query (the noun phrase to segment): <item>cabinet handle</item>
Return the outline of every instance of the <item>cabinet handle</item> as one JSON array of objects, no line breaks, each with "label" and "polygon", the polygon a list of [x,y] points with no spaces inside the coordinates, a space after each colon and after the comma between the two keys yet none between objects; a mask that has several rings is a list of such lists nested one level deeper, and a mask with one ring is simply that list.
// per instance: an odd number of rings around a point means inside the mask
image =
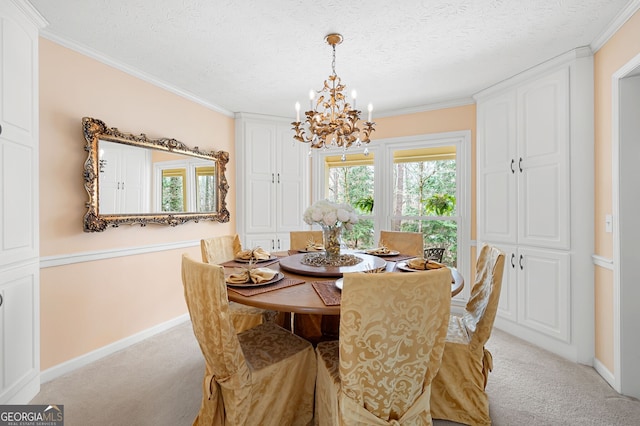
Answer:
[{"label": "cabinet handle", "polygon": [[119,191],[120,187],[120,182],[118,182],[117,184],[117,188]]},{"label": "cabinet handle", "polygon": [[280,175],[278,172],[277,177],[277,182],[279,185],[280,181]]},{"label": "cabinet handle", "polygon": [[272,173],[272,183],[274,183],[274,173]]},{"label": "cabinet handle", "polygon": [[519,167],[519,171],[522,172],[523,170],[521,164],[523,160],[520,156],[518,166]]},{"label": "cabinet handle", "polygon": [[272,241],[272,250],[276,249],[275,248],[275,243],[273,239],[272,239],[271,243]]},{"label": "cabinet handle", "polygon": [[3,302],[3,297],[0,293],[0,307],[2,306]]},{"label": "cabinet handle", "polygon": [[512,172],[513,175],[515,172],[514,166],[515,162],[515,161],[513,158],[511,161],[510,168]]},{"label": "cabinet handle", "polygon": [[126,183],[122,182],[122,190],[126,189],[125,188],[125,184]]},{"label": "cabinet handle", "polygon": [[2,127],[0,124],[0,136],[2,133]]},{"label": "cabinet handle", "polygon": [[512,252],[511,261],[512,268],[515,268],[515,254],[513,253]]},{"label": "cabinet handle", "polygon": [[519,262],[520,269],[523,270],[523,265],[522,263],[523,259],[523,255],[520,255]]},{"label": "cabinet handle", "polygon": [[277,248],[279,251],[281,246],[280,243],[280,239],[278,239],[277,242]]}]

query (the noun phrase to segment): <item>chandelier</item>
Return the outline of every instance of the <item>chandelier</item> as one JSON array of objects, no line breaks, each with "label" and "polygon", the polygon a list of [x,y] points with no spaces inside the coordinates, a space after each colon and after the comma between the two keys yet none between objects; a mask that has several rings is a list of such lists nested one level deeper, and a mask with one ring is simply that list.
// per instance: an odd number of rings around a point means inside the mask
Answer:
[{"label": "chandelier", "polygon": [[[354,89],[351,94],[353,105],[348,102],[344,92],[346,86],[342,83],[340,78],[335,71],[335,59],[336,45],[344,41],[341,34],[330,34],[325,37],[325,41],[333,48],[332,74],[324,82],[323,88],[318,91],[311,90],[309,95],[310,103],[310,110],[305,112],[306,118],[304,122],[300,122],[300,103],[296,102],[295,106],[296,112],[296,121],[292,123],[295,134],[294,139],[304,143],[310,143],[310,156],[313,149],[336,147],[341,148],[345,151],[351,146],[359,147],[370,142],[370,134],[374,129],[375,124],[372,120],[372,103],[368,104],[368,118],[361,130],[358,126],[361,111],[356,109],[356,93]],[[368,148],[364,148],[364,154],[368,156]],[[309,135],[305,134],[304,126],[308,129]],[[346,161],[346,156],[343,152],[342,161]]]}]

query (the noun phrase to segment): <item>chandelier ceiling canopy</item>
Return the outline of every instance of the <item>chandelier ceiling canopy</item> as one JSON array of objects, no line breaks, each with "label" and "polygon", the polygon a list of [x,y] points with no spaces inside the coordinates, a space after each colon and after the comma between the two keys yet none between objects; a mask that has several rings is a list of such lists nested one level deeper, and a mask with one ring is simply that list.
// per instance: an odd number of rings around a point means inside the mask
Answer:
[{"label": "chandelier ceiling canopy", "polygon": [[[295,132],[294,139],[304,143],[310,144],[310,155],[313,149],[337,147],[346,151],[350,146],[359,147],[370,142],[370,134],[374,129],[375,124],[372,120],[372,104],[368,103],[368,118],[361,129],[358,125],[361,111],[356,109],[356,90],[352,91],[350,104],[344,92],[346,85],[342,83],[340,78],[335,71],[336,46],[344,40],[341,34],[330,34],[325,37],[325,41],[333,48],[332,74],[324,82],[322,89],[317,91],[311,90],[309,94],[310,104],[310,110],[305,112],[305,120],[301,123],[300,116],[300,102],[295,103],[296,121],[292,123]],[[343,151],[342,160],[347,158]],[[366,147],[364,153],[369,154]]]}]

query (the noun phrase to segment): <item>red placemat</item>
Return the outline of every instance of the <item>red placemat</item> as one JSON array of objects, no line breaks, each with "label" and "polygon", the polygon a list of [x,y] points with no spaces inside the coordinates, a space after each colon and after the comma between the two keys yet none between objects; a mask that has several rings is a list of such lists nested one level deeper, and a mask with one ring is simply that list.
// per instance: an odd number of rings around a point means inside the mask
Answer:
[{"label": "red placemat", "polygon": [[243,288],[239,287],[227,287],[228,291],[233,291],[237,293],[247,297],[268,292],[271,291],[301,284],[305,282],[304,280],[289,278],[285,278],[273,284],[263,286]]},{"label": "red placemat", "polygon": [[[248,262],[240,262],[233,260],[221,263],[222,266],[227,267],[241,267],[246,268],[250,265],[249,264]],[[279,262],[279,258],[278,258],[270,260],[256,263],[253,264],[253,267],[265,267],[273,264]]]},{"label": "red placemat", "polygon": [[341,294],[340,290],[336,287],[334,279],[329,281],[317,281],[311,282],[313,287],[326,306],[339,306],[341,303]]}]

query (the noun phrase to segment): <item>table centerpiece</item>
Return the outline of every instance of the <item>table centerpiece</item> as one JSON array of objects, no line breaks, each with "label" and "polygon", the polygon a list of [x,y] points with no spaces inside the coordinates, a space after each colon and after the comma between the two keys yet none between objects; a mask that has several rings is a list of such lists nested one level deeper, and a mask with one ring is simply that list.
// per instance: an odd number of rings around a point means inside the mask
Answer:
[{"label": "table centerpiece", "polygon": [[341,255],[340,251],[341,247],[341,237],[343,229],[351,230],[354,224],[358,222],[358,217],[353,207],[344,203],[336,203],[325,199],[317,201],[313,204],[304,212],[303,219],[309,225],[317,224],[322,228],[324,248],[325,249],[324,256],[329,264],[335,264],[339,259]]}]

